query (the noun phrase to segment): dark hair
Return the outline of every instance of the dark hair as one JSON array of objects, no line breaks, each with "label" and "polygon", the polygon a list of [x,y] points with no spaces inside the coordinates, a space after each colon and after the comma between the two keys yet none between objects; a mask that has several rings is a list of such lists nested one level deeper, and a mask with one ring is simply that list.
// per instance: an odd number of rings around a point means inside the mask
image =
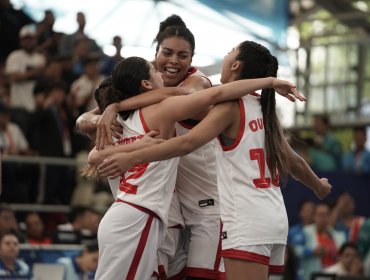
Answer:
[{"label": "dark hair", "polygon": [[[148,63],[145,59],[138,57],[130,57],[120,61],[115,67],[112,73],[112,76],[105,79],[94,92],[95,99],[101,112],[103,112],[108,105],[112,104],[139,94],[143,92],[141,85],[141,80],[148,80],[150,77],[150,68]],[[124,111],[119,113],[123,119],[127,119],[132,112],[133,111]]]},{"label": "dark hair", "polygon": [[348,248],[352,248],[353,249],[357,252],[358,252],[358,249],[356,244],[352,242],[344,242],[346,243],[342,244],[338,252],[340,256],[341,255],[342,255],[344,251]]},{"label": "dark hair", "polygon": [[93,253],[99,251],[98,242],[95,241],[90,243],[86,245],[85,246],[85,251],[91,253]]},{"label": "dark hair", "polygon": [[316,205],[315,204],[312,200],[305,199],[303,200],[299,203],[299,210],[301,211],[304,205],[309,203],[310,204]]},{"label": "dark hair", "polygon": [[1,232],[0,235],[0,242],[2,242],[3,238],[8,235],[11,235],[16,237],[19,243],[20,243],[20,236],[13,230],[8,230],[10,231]]},{"label": "dark hair", "polygon": [[70,221],[73,223],[77,218],[82,216],[87,212],[97,213],[96,212],[96,211],[89,207],[85,206],[74,206],[71,210],[70,214],[69,215]]},{"label": "dark hair", "polygon": [[330,124],[330,120],[328,115],[324,114],[315,114],[314,117],[316,119],[318,119],[322,121],[322,123],[326,125],[327,126],[331,125]]},{"label": "dark hair", "polygon": [[190,44],[191,48],[191,55],[193,56],[194,55],[195,43],[194,35],[192,33],[186,26],[186,25],[182,19],[177,15],[171,15],[163,21],[160,24],[159,30],[154,40],[153,39],[153,43],[157,42],[156,50],[156,54],[158,52],[160,44],[166,39],[168,38],[175,37],[180,37],[182,38]]},{"label": "dark hair", "polygon": [[[287,158],[283,146],[283,131],[276,113],[275,90],[271,88],[269,89],[263,89],[261,96],[261,106],[263,115],[263,119],[265,131],[265,147],[267,160],[272,177],[275,178],[278,172],[283,178],[288,176],[287,163]],[[239,53],[235,59],[242,62],[242,68],[239,79],[248,79],[270,77],[277,77],[278,62],[275,56],[272,55],[268,49],[261,45],[252,41],[243,41],[238,47]]]}]

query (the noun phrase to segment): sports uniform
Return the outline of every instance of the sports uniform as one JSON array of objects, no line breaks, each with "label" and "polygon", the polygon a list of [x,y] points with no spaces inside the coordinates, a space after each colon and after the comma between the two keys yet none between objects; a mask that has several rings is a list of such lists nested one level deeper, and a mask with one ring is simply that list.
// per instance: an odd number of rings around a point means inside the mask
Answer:
[{"label": "sports uniform", "polygon": [[[108,210],[100,223],[98,232],[99,250],[99,263],[95,279],[135,279],[148,280],[157,269],[157,250],[164,235],[164,230],[167,226],[168,214],[171,200],[173,195],[177,171],[178,157],[167,160],[137,165],[126,171],[124,175],[120,177],[117,195],[117,200]],[[136,110],[125,122],[119,116],[118,121],[123,125],[123,137],[116,143],[130,143],[142,138],[143,134],[149,132],[144,119],[140,110]],[[110,184],[118,183],[117,179],[110,180]],[[116,189],[111,186],[112,191]]]},{"label": "sports uniform", "polygon": [[[219,279],[219,270],[222,265],[220,254],[220,217],[219,202],[216,177],[215,148],[217,140],[213,140],[187,155],[180,158],[176,186],[180,202],[182,213],[188,234],[188,257],[185,275],[191,277],[200,277],[212,279]],[[183,135],[187,132],[199,122],[191,119],[180,122],[176,124],[176,131],[178,135]],[[204,74],[195,68],[191,67],[188,72],[184,80],[190,76],[196,75],[205,77]]]},{"label": "sports uniform", "polygon": [[263,119],[258,94],[246,96],[239,100],[240,116],[240,128],[237,138],[231,145],[223,146],[221,141],[221,148],[217,149],[217,176],[220,199],[221,219],[223,224],[222,241],[222,257],[245,259],[254,262],[269,265],[270,272],[282,272],[284,261],[284,251],[286,243],[288,230],[288,221],[285,207],[278,180],[272,178],[266,161]]}]

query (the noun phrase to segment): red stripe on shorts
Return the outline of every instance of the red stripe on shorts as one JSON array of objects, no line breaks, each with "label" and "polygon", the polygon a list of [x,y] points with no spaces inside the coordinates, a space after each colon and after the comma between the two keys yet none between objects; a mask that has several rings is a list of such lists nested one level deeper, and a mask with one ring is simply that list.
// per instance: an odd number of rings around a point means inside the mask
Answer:
[{"label": "red stripe on shorts", "polygon": [[273,265],[269,265],[269,273],[282,273],[284,270],[284,265],[280,266]]},{"label": "red stripe on shorts", "polygon": [[141,258],[147,242],[151,227],[153,219],[153,216],[149,215],[148,219],[145,226],[140,238],[137,249],[136,250],[131,264],[128,272],[126,280],[134,280],[140,261]]},{"label": "red stripe on shorts", "polygon": [[244,251],[240,250],[232,249],[227,249],[222,251],[221,256],[225,258],[228,258],[241,259],[257,263],[265,265],[269,265],[269,262],[270,258],[266,256],[251,252]]}]

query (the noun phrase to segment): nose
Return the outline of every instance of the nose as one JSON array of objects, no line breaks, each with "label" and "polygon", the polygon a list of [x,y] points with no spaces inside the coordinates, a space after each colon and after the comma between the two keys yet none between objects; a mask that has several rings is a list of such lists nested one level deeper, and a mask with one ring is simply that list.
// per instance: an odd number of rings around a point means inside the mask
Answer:
[{"label": "nose", "polygon": [[175,64],[179,62],[179,60],[177,55],[173,54],[170,58],[169,62],[171,62]]}]

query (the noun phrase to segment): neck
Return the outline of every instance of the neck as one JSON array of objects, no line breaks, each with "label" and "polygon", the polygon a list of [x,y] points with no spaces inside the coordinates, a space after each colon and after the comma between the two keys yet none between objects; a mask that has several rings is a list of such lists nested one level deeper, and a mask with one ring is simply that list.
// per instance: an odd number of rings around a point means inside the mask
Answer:
[{"label": "neck", "polygon": [[78,265],[81,271],[86,272],[87,272],[86,268],[84,266],[82,261],[82,257],[81,256],[77,256],[76,258],[76,262]]}]

